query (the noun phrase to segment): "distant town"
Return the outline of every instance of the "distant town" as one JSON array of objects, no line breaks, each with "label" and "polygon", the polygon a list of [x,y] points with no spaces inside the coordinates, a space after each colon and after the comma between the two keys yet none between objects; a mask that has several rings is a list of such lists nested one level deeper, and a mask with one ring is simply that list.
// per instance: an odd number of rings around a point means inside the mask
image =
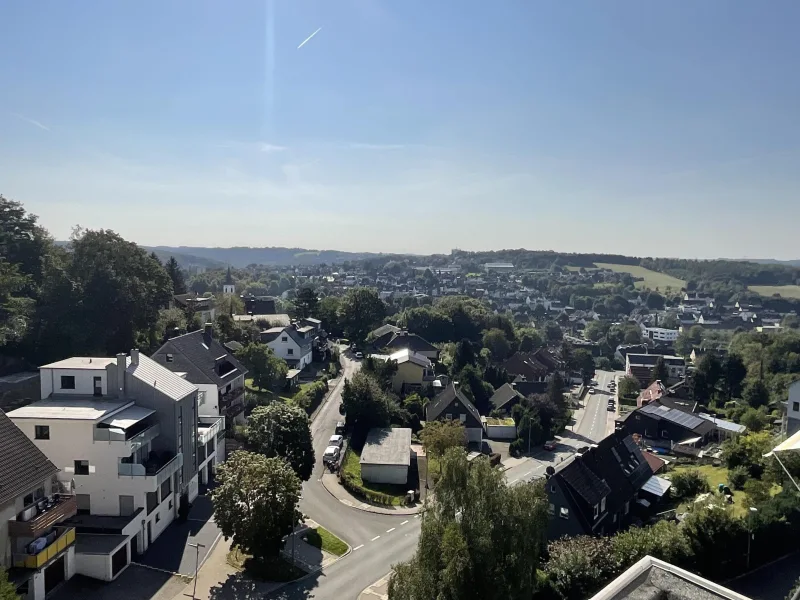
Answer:
[{"label": "distant town", "polygon": [[423,598],[490,598],[547,600],[653,598],[797,599],[800,589],[800,270],[791,264],[720,260],[692,260],[511,250],[426,256],[322,253],[281,249],[281,264],[228,264],[193,250],[145,249],[108,230],[77,230],[69,242],[57,243],[22,204],[0,196],[0,579],[0,599],[342,598],[416,600]]}]

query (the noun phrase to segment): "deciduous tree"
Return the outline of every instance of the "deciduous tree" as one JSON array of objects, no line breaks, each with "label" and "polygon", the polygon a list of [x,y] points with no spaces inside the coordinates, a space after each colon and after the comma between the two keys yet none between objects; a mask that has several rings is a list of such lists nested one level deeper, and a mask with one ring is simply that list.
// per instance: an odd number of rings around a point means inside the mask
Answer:
[{"label": "deciduous tree", "polygon": [[226,462],[219,465],[217,471],[217,486],[212,492],[215,521],[226,539],[232,538],[233,544],[255,557],[264,558],[278,555],[283,545],[283,538],[291,532],[301,516],[297,508],[301,490],[301,481],[283,458],[270,458],[257,454],[244,451],[236,451],[229,456]]},{"label": "deciduous tree", "polygon": [[278,456],[286,459],[300,478],[305,481],[309,480],[314,466],[314,452],[308,416],[303,408],[288,405],[282,402],[273,402],[269,405],[256,407],[248,418],[247,427],[247,435],[248,443],[253,450],[268,457]]},{"label": "deciduous tree", "polygon": [[387,427],[390,423],[390,416],[392,412],[391,401],[389,397],[375,378],[360,372],[354,375],[350,380],[346,380],[342,393],[342,404],[347,418],[348,426],[353,427],[353,437],[363,440],[371,427]]},{"label": "deciduous tree", "polygon": [[503,330],[495,328],[485,332],[483,336],[483,343],[484,347],[488,348],[494,361],[500,362],[506,359],[510,352],[511,346]]},{"label": "deciduous tree", "polygon": [[669,372],[663,357],[659,357],[656,362],[651,375],[651,383],[656,381],[660,381],[666,385],[669,378]]},{"label": "deciduous tree", "polygon": [[638,379],[626,375],[619,380],[619,395],[624,398],[629,398],[637,396],[641,388]]},{"label": "deciduous tree", "polygon": [[769,391],[764,383],[760,378],[747,384],[743,392],[743,400],[752,408],[757,408],[769,405],[770,397]]},{"label": "deciduous tree", "polygon": [[261,343],[251,342],[236,352],[236,356],[247,368],[253,379],[254,385],[260,389],[270,389],[275,383],[283,380],[288,372],[288,366],[284,360],[274,354],[271,348]]},{"label": "deciduous tree", "polygon": [[345,333],[352,341],[363,342],[371,330],[379,324],[385,315],[386,306],[380,299],[375,290],[367,288],[357,288],[348,291],[342,299],[339,309],[339,318]]},{"label": "deciduous tree", "polygon": [[420,434],[420,438],[424,446],[426,454],[430,453],[434,457],[441,459],[449,448],[456,447],[462,447],[466,445],[466,434],[464,426],[460,421],[454,420],[447,420],[443,421],[432,421],[427,423]]},{"label": "deciduous tree", "polygon": [[584,384],[588,384],[594,375],[595,371],[595,366],[594,359],[591,353],[585,349],[579,348],[573,353],[571,368],[581,373]]},{"label": "deciduous tree", "polygon": [[316,316],[317,307],[319,303],[319,299],[314,289],[309,286],[304,286],[298,291],[297,296],[294,302],[298,316],[304,318]]}]

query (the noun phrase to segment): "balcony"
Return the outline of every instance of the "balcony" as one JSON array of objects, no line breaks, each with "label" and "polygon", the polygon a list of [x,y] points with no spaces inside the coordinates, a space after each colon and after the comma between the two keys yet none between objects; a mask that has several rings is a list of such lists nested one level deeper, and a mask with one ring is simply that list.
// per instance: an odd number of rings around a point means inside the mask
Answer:
[{"label": "balcony", "polygon": [[198,420],[198,440],[200,444],[205,444],[216,437],[220,432],[224,430],[224,417],[204,417],[200,416]]},{"label": "balcony", "polygon": [[241,387],[230,390],[232,391],[220,395],[220,405],[229,405],[233,403],[241,397],[242,397],[245,391],[245,387]]},{"label": "balcony", "polygon": [[154,478],[156,485],[159,485],[169,478],[183,466],[183,455],[180,453],[171,459],[165,462],[161,459],[149,460],[146,464],[132,463],[118,463],[118,476],[123,477]]},{"label": "balcony", "polygon": [[27,521],[17,520],[9,520],[9,534],[14,537],[20,537],[35,538],[45,532],[58,523],[73,516],[77,513],[77,505],[75,495],[54,495],[49,507],[45,504],[42,511],[37,507],[42,502],[29,506],[23,513],[31,509],[36,510],[36,515]]},{"label": "balcony", "polygon": [[128,435],[128,433],[120,429],[104,428],[95,428],[93,437],[94,441],[120,442],[126,444],[122,451],[125,455],[129,455],[136,451],[160,435],[160,424],[156,423],[134,435]]},{"label": "balcony", "polygon": [[71,527],[56,527],[53,532],[56,538],[49,542],[47,546],[34,554],[12,554],[14,567],[33,569],[38,570],[55,558],[69,547],[75,543],[75,528]]},{"label": "balcony", "polygon": [[235,405],[229,406],[224,409],[224,413],[226,417],[232,419],[241,413],[244,412],[245,408],[244,403],[240,403]]}]

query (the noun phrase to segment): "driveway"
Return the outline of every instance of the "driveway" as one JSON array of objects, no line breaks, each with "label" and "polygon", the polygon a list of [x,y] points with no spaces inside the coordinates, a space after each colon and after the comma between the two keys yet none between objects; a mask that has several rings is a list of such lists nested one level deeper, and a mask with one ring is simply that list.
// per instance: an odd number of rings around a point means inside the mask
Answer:
[{"label": "driveway", "polygon": [[51,598],[51,600],[73,600],[77,598],[90,598],[94,600],[172,600],[186,587],[188,580],[177,576],[133,564],[128,567],[115,581],[109,583],[80,575],[76,575],[60,587]]},{"label": "driveway", "polygon": [[[149,548],[144,555],[136,559],[137,563],[185,575],[194,576],[196,563],[202,564],[221,534],[212,517],[213,512],[210,495],[201,495],[196,499],[185,522],[173,521]],[[206,546],[199,549],[199,557],[195,548],[189,547],[188,543],[197,543]]]}]

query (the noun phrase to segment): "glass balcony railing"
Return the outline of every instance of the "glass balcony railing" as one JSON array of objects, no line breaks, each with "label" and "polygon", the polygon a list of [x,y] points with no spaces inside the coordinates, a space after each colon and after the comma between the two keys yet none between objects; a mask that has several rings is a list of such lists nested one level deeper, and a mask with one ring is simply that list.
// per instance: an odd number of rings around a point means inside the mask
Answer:
[{"label": "glass balcony railing", "polygon": [[180,453],[166,462],[158,461],[149,461],[145,464],[135,463],[118,463],[118,475],[130,477],[156,477],[158,485],[161,483],[183,466],[183,457]]}]

